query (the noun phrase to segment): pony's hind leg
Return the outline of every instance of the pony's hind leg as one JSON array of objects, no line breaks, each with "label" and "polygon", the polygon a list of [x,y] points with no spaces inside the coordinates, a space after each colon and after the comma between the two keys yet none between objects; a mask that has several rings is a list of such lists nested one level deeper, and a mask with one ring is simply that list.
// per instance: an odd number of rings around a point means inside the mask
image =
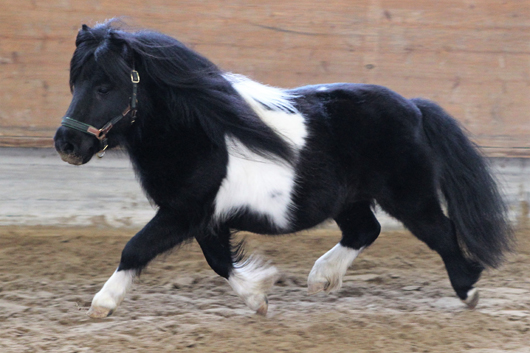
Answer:
[{"label": "pony's hind leg", "polygon": [[478,292],[473,286],[479,280],[483,267],[479,264],[465,257],[458,243],[456,232],[452,223],[441,211],[441,210],[430,213],[426,212],[422,215],[404,221],[405,226],[415,235],[432,249],[439,253],[444,263],[452,286],[459,298],[471,308],[474,308],[478,302]]},{"label": "pony's hind leg", "polygon": [[478,280],[483,269],[481,265],[465,256],[459,245],[455,228],[451,220],[444,215],[439,203],[437,195],[433,192],[430,196],[412,192],[406,196],[404,194],[399,200],[389,203],[385,200],[381,200],[380,204],[383,209],[399,220],[419,239],[426,243],[429,247],[440,255],[444,263],[452,286],[459,298],[472,309],[478,304],[478,292],[473,286]]},{"label": "pony's hind leg", "polygon": [[130,288],[136,275],[154,258],[158,255],[178,245],[190,237],[189,232],[182,228],[173,213],[160,209],[153,219],[139,232],[132,238],[129,241],[123,250],[119,266],[112,276],[109,278],[103,287],[94,297],[90,308],[87,314],[93,318],[103,318],[112,314],[117,308],[124,298],[127,292]]},{"label": "pony's hind leg", "polygon": [[349,267],[362,250],[374,242],[380,233],[381,228],[371,209],[370,202],[366,201],[362,201],[347,205],[339,214],[335,219],[342,232],[342,238],[340,242],[316,261],[308,277],[308,292],[311,294],[323,291],[330,292],[340,289],[342,285],[342,279]]},{"label": "pony's hind leg", "polygon": [[242,261],[240,248],[233,249],[230,243],[231,234],[228,228],[219,230],[214,234],[210,234],[203,236],[197,236],[196,238],[210,267],[219,275],[225,278],[233,289],[244,301],[247,306],[261,315],[266,315],[268,308],[267,292],[274,284],[278,276],[278,272],[275,267],[266,264],[256,257],[252,256],[245,261]]}]

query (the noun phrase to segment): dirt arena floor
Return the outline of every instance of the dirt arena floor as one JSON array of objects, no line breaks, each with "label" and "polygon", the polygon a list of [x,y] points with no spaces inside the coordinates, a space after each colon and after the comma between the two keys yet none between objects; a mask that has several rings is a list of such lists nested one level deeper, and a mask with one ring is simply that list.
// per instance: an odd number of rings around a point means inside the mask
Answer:
[{"label": "dirt arena floor", "polygon": [[192,243],[154,261],[113,316],[102,320],[89,319],[85,314],[92,298],[115,269],[123,246],[135,230],[100,228],[39,228],[1,227],[0,235],[0,352],[130,352],[323,352],[327,353],[350,352],[530,352],[530,230],[518,231],[518,253],[511,256],[503,268],[485,273],[479,283],[481,301],[475,310],[467,310],[454,295],[440,259],[425,246],[406,232],[384,232],[376,243],[359,257],[349,271],[340,292],[328,295],[322,293],[312,296],[306,295],[306,278],[315,260],[338,241],[339,233],[333,230],[317,230],[296,235],[272,238],[247,235],[247,249],[269,259],[283,274],[269,296],[269,312],[266,318],[258,316],[245,307],[226,282],[209,269],[196,243]]}]

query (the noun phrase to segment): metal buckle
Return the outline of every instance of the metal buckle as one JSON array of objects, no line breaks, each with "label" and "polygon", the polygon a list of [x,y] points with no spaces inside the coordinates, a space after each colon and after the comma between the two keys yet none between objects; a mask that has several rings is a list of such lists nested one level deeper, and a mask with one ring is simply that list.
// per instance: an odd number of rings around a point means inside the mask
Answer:
[{"label": "metal buckle", "polygon": [[86,131],[88,133],[94,135],[97,139],[101,140],[100,135],[101,137],[102,129],[98,129],[92,126],[89,126]]},{"label": "metal buckle", "polygon": [[140,82],[140,78],[139,74],[136,70],[132,70],[131,73],[131,79],[132,83],[136,83],[136,84]]}]

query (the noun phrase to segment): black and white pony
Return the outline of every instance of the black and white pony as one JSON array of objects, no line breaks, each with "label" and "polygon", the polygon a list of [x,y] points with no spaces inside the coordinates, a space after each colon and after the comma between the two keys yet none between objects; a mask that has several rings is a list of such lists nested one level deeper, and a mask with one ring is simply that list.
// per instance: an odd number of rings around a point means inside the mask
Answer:
[{"label": "black and white pony", "polygon": [[[174,39],[153,31],[128,32],[117,27],[112,20],[91,28],[84,25],[78,34],[71,64],[70,86],[74,97],[55,136],[55,146],[64,161],[77,165],[84,164],[103,149],[121,146],[127,151],[146,195],[159,207],[156,216],[128,242],[123,250],[118,268],[93,299],[89,316],[104,317],[115,311],[138,274],[156,256],[192,238],[196,238],[211,268],[225,279],[251,309],[263,314],[267,311],[267,291],[273,284],[277,275],[275,268],[251,257],[244,261],[239,247],[231,244],[232,231],[241,230],[264,234],[292,233],[313,227],[328,219],[334,219],[342,231],[341,241],[316,261],[308,277],[309,293],[339,290],[345,273],[356,257],[379,236],[380,226],[372,211],[375,203],[406,226],[411,232],[442,257],[455,293],[471,308],[477,304],[478,294],[474,286],[484,268],[499,266],[511,241],[511,232],[504,205],[484,160],[453,118],[433,102],[422,99],[406,99],[384,87],[365,84],[336,83],[308,86],[287,90],[266,86],[239,75],[224,72],[208,60]],[[442,210],[442,198],[447,202],[447,217]]]}]

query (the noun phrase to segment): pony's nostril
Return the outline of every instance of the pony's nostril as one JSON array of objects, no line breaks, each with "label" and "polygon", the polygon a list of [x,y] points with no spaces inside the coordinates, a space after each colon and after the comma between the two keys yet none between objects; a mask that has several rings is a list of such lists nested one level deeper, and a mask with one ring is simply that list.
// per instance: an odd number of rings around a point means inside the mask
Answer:
[{"label": "pony's nostril", "polygon": [[73,144],[66,142],[65,142],[62,147],[62,152],[67,154],[71,154],[74,152],[74,148],[75,149]]}]

